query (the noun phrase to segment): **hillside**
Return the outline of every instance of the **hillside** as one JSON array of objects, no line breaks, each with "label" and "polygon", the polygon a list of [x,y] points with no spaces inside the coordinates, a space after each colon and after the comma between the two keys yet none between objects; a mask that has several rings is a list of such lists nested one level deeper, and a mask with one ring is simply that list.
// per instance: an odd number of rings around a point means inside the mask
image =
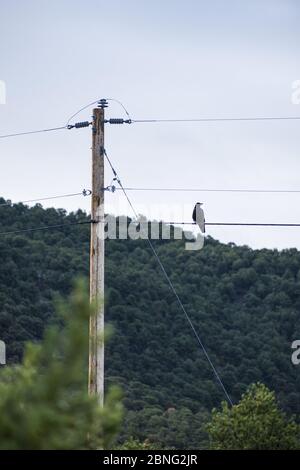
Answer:
[{"label": "hillside", "polygon": [[[128,411],[122,435],[157,440],[167,446],[188,447],[201,447],[206,441],[201,427],[209,411],[224,398],[208,364],[160,271],[145,241],[109,240],[106,244],[106,321],[114,326],[114,333],[106,348],[106,384],[117,383],[123,387],[125,404]],[[300,253],[294,249],[279,252],[275,250],[256,250],[231,244],[225,245],[208,237],[204,250],[197,252],[186,252],[182,241],[159,241],[155,243],[162,260],[180,295],[233,400],[237,401],[250,383],[262,381],[275,391],[283,408],[290,414],[300,415],[300,378],[297,368],[291,364],[291,341],[300,338],[299,312],[300,304]],[[88,274],[89,242],[89,224],[47,230],[0,236],[0,338],[7,343],[8,362],[18,362],[22,354],[24,341],[41,339],[46,324],[55,320],[53,313],[53,300],[57,294],[68,295],[75,276]],[[38,205],[32,208],[19,204],[0,207],[0,232],[47,225],[66,224],[89,218],[81,211],[67,215],[64,210],[44,209]]]}]

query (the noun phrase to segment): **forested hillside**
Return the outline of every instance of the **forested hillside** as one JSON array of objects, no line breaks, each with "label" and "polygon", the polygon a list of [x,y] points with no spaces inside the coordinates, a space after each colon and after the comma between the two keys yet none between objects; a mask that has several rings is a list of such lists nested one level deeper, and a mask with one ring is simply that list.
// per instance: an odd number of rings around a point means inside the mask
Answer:
[{"label": "forested hillside", "polygon": [[[205,443],[203,424],[212,408],[219,405],[224,396],[178,305],[145,241],[109,240],[106,245],[106,321],[114,326],[114,333],[106,347],[106,384],[117,383],[123,387],[125,405],[128,411],[121,438],[132,436],[182,448],[199,447]],[[198,252],[185,251],[183,241],[158,241],[154,242],[165,266],[181,297],[233,400],[237,401],[250,383],[261,381],[275,391],[283,408],[290,414],[300,414],[300,372],[291,362],[291,341],[300,338],[300,253],[294,249],[279,252],[275,250],[256,250],[231,244],[225,245],[208,237],[204,249]],[[40,340],[46,324],[55,320],[53,313],[53,300],[57,294],[68,295],[76,275],[88,275],[89,247],[89,224],[49,230],[0,235],[0,338],[6,342],[9,363],[20,361],[25,340]],[[88,220],[88,216],[81,211],[67,215],[64,210],[44,209],[38,205],[32,208],[18,204],[11,206],[0,205],[0,232]]]}]

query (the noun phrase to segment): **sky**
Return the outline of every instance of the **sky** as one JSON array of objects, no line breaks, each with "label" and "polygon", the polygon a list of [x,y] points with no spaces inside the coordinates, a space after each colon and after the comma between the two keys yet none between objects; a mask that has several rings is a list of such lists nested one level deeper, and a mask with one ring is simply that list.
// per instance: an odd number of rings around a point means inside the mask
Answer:
[{"label": "sky", "polygon": [[[299,46],[300,42],[300,3],[296,0],[209,0],[119,1],[37,0],[0,0],[0,79],[6,83],[6,104],[0,104],[0,134],[62,126],[74,112],[98,98],[115,98],[123,103],[133,119],[165,119],[279,116],[300,116],[300,105],[292,102],[292,84],[300,78]],[[139,123],[121,126],[105,126],[106,149],[125,187],[145,187],[221,189],[279,189],[299,190],[300,160],[300,121],[175,123]],[[91,187],[91,129],[79,129],[31,135],[0,140],[0,195],[14,202],[48,196],[78,192]],[[170,221],[190,221],[195,201],[203,202],[207,222],[300,223],[300,193],[275,193],[153,192],[131,191],[129,195],[138,212],[152,218]],[[207,227],[207,233],[225,243],[245,244],[255,248],[300,248],[300,228]],[[106,194],[106,210],[111,213],[132,215],[124,196],[117,192]],[[63,207],[69,211],[81,208],[89,211],[90,199],[80,196],[49,201],[44,206]],[[115,102],[110,102],[106,117],[124,117],[124,110]],[[77,116],[76,120],[90,120],[92,113],[92,106]],[[106,185],[110,184],[113,175],[106,166]]]}]

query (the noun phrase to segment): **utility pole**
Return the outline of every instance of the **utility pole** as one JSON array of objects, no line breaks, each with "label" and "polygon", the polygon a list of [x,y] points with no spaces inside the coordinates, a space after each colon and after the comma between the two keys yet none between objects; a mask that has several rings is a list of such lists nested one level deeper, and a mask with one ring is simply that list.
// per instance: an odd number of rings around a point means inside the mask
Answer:
[{"label": "utility pole", "polygon": [[96,304],[96,312],[90,319],[89,344],[89,393],[97,395],[100,405],[103,406],[104,394],[104,252],[104,161],[104,117],[107,104],[107,100],[99,100],[99,107],[93,110],[92,137],[92,188],[91,219],[90,266],[90,300]]}]

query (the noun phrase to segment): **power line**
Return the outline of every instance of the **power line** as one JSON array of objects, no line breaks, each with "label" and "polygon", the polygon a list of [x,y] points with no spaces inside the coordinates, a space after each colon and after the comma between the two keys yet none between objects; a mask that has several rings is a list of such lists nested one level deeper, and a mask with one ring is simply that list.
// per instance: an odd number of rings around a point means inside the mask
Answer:
[{"label": "power line", "polygon": [[226,118],[228,117],[220,118],[202,118],[180,119],[132,119],[132,123],[180,123],[203,122],[234,122],[241,121],[239,122],[248,121],[271,121],[294,120],[300,120],[300,116],[289,116],[285,117],[283,116],[279,116],[271,117],[268,116],[264,117],[232,117]]},{"label": "power line", "polygon": [[[217,371],[202,341],[195,328],[193,323],[184,306],[175,288],[173,283],[168,274],[157,252],[149,237],[146,238],[150,247],[173,293],[191,328],[196,338],[212,369],[214,374],[222,389],[227,399],[231,406],[233,406],[233,403],[218,372]],[[114,174],[115,178],[123,192],[136,218],[138,218],[138,215],[126,191],[121,182],[119,177],[110,160],[107,154],[106,150],[104,150],[104,153]]]},{"label": "power line", "polygon": [[[84,189],[80,192],[49,196],[39,198],[20,201],[14,203],[10,202],[2,203],[1,202],[0,207],[4,207],[6,206],[10,207],[14,204],[24,204],[44,201],[56,199],[73,197],[80,196],[90,196],[92,192]],[[300,223],[254,223],[232,222],[206,222],[205,225],[208,226],[255,226],[278,227],[299,227]],[[198,225],[194,222],[178,221],[165,222],[164,220],[159,222],[168,225]],[[106,152],[106,157],[113,172],[117,182],[120,184],[117,178],[117,174]],[[114,189],[119,189],[123,191],[123,192],[134,188],[127,188],[122,187]],[[129,205],[130,201],[126,194]]]},{"label": "power line", "polygon": [[[98,103],[101,99],[99,97],[98,99],[94,101],[89,103],[81,108],[72,115],[71,115],[67,121],[66,126],[68,126],[71,120],[83,111],[88,108]],[[118,100],[113,98],[108,98],[104,99],[107,101],[111,101],[115,102],[121,106],[126,114],[130,119],[131,120],[129,113],[121,101]]]},{"label": "power line", "polygon": [[214,222],[212,223],[205,223],[205,225],[216,226],[255,226],[274,227],[300,227],[300,223],[222,223]]},{"label": "power line", "polygon": [[50,196],[34,199],[27,200],[21,201],[15,202],[17,203],[8,202],[0,204],[0,207],[7,206],[12,206],[12,204],[24,204],[49,200],[55,199],[72,197],[79,196],[88,196],[92,195],[90,190],[86,190],[84,189],[83,191],[76,193],[71,193],[67,194]]},{"label": "power line", "polygon": [[[205,226],[247,226],[252,227],[250,226],[257,227],[255,226],[270,227],[300,227],[300,223],[253,223],[231,222],[205,222]],[[163,223],[167,225],[198,225],[194,222],[167,222],[161,221],[161,223]]]},{"label": "power line", "polygon": [[[168,188],[156,187],[158,188],[152,187],[126,187],[125,190],[128,191],[143,191],[156,192],[154,191],[161,192],[216,192],[227,193],[225,192],[232,193],[300,193],[300,189],[298,190],[282,189],[253,189],[249,188],[243,189],[219,188],[221,189],[213,188]],[[115,188],[115,190],[121,190],[121,188]]]},{"label": "power line", "polygon": [[94,223],[94,221],[90,220],[88,221],[80,221],[72,223],[64,224],[58,224],[46,226],[27,228],[29,229],[23,229],[8,231],[2,231],[0,232],[0,236],[15,234],[26,233],[28,232],[41,231],[59,228],[63,228],[63,227],[67,228],[72,226],[88,224]]},{"label": "power line", "polygon": [[[70,125],[70,121],[81,112],[91,106],[99,102],[101,99],[97,99],[81,108],[72,115],[69,118],[64,126],[42,129],[35,130],[22,132],[0,135],[1,139],[5,138],[21,136],[40,133],[55,131],[66,129],[69,130],[74,128],[87,127],[88,122],[83,123],[79,123],[76,125]],[[128,117],[130,121],[132,121],[128,112],[122,102],[116,99],[112,98],[107,98],[106,101],[112,101],[117,103],[121,106]]]},{"label": "power line", "polygon": [[2,135],[0,135],[0,138],[6,138],[20,136],[28,135],[32,134],[43,133],[48,132],[61,130],[66,129],[69,127],[63,126],[59,127],[50,128],[35,130],[22,132],[10,134]]},{"label": "power line", "polygon": [[[123,104],[123,103],[116,99],[112,98],[107,98],[106,101],[113,101],[119,104],[123,109],[126,114],[129,118],[129,123],[181,123],[204,122],[234,122],[241,121],[239,122],[248,121],[275,121],[296,120],[300,120],[300,116],[277,116],[273,117],[269,116],[263,117],[253,117],[209,118],[202,118],[180,119],[132,119],[129,113]],[[72,115],[69,118],[64,126],[49,128],[35,130],[15,133],[0,135],[0,139],[5,138],[48,132],[61,130],[65,129],[69,130],[77,126],[70,126],[70,122],[73,118],[86,109],[91,106],[99,102],[101,100],[97,99],[81,108]]]}]

